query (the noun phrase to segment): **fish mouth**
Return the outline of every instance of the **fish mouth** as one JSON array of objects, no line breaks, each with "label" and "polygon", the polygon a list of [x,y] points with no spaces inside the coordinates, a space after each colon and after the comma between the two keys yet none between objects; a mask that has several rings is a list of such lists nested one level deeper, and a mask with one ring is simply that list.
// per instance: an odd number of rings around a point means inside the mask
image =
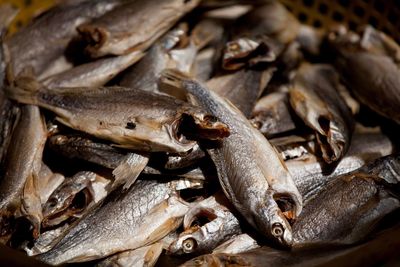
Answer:
[{"label": "fish mouth", "polygon": [[87,43],[86,51],[90,54],[97,52],[106,42],[108,40],[109,34],[106,30],[100,27],[97,27],[89,25],[83,25],[77,28],[77,29],[79,33],[80,33],[82,37]]},{"label": "fish mouth", "polygon": [[[44,214],[44,219],[42,220],[42,224],[43,228],[51,227],[59,224],[71,217],[76,216],[81,213],[87,208],[89,203],[94,199],[88,189],[84,189],[79,192],[65,200],[64,204],[58,209],[51,209],[51,207],[56,207],[57,205],[56,200],[49,199],[50,207]],[[60,218],[63,218],[60,222]]]},{"label": "fish mouth", "polygon": [[181,117],[174,122],[172,127],[173,135],[178,142],[181,143],[186,144],[195,140],[203,139],[212,140],[220,140],[229,136],[230,132],[228,126],[220,121],[215,117],[210,115],[196,114],[183,113]]},{"label": "fish mouth", "polygon": [[329,164],[333,163],[341,158],[344,152],[345,144],[346,144],[345,139],[343,135],[336,126],[334,122],[328,117],[324,116],[320,116],[317,121],[319,126],[317,130],[316,138],[321,150],[323,159]]}]

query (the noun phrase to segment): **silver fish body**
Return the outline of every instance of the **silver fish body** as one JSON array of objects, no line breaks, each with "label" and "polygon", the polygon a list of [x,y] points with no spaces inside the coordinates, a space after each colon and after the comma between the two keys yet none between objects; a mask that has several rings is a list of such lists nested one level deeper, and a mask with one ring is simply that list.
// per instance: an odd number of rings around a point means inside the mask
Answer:
[{"label": "silver fish body", "polygon": [[[227,127],[199,108],[171,97],[148,92],[138,89],[117,87],[89,88],[77,88],[49,89],[28,78],[23,78],[16,82],[20,84],[8,88],[8,95],[12,98],[25,103],[35,104],[55,112],[58,120],[67,126],[113,142],[122,147],[147,151],[185,152],[195,145],[195,141],[187,140],[181,131],[183,127],[191,134],[210,139],[224,137],[230,133]],[[191,125],[191,128],[183,125],[187,124]],[[113,112],[103,112],[108,110]]]},{"label": "silver fish body", "polygon": [[[290,226],[283,212],[289,217],[296,217],[302,210],[302,199],[285,165],[274,149],[260,132],[252,126],[246,118],[233,106],[222,99],[198,82],[188,78],[184,74],[171,71],[164,72],[163,81],[184,89],[193,96],[200,105],[226,123],[231,128],[231,134],[214,148],[207,150],[216,166],[220,182],[226,196],[251,225],[264,235],[283,244],[291,244],[291,231]],[[280,201],[285,204],[282,211],[278,205]]]},{"label": "silver fish body", "polygon": [[122,194],[119,192],[109,196],[101,207],[93,211],[72,228],[69,232],[53,249],[46,253],[39,255],[39,259],[48,263],[55,264],[59,264],[67,262],[79,262],[102,258],[121,251],[130,250],[145,246],[157,241],[178,227],[181,223],[184,215],[189,208],[187,204],[178,198],[175,194],[175,189],[167,183],[162,183],[151,181],[139,181],[129,190]]}]

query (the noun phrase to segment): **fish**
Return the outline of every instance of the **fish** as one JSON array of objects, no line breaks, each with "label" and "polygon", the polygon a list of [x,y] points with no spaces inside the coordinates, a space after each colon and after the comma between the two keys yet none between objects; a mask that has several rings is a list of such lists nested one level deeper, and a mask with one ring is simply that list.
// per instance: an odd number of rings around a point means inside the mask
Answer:
[{"label": "fish", "polygon": [[297,20],[282,4],[277,1],[272,1],[266,3],[251,10],[237,20],[233,26],[233,30],[231,39],[225,46],[222,65],[224,69],[233,70],[246,66],[252,66],[261,63],[267,63],[275,61],[283,51],[286,45],[295,40],[298,32],[300,23]]},{"label": "fish", "polygon": [[386,136],[379,132],[377,133],[360,133],[356,132],[353,138],[348,152],[333,170],[325,165],[319,158],[319,157],[312,154],[307,154],[302,157],[285,161],[286,165],[293,177],[295,183],[303,197],[305,204],[310,199],[330,181],[336,177],[355,170],[372,161],[378,159],[376,158],[387,156],[395,152],[396,148],[395,144]]},{"label": "fish", "polygon": [[[185,1],[183,0],[175,0],[171,1],[167,0],[157,1],[135,0],[137,1],[128,1],[102,16],[89,22],[78,26],[77,30],[87,42],[86,52],[95,58],[107,55],[120,55],[135,51],[143,51],[150,47],[152,43],[168,30],[183,16],[197,6],[200,1],[196,0]],[[157,13],[157,17],[152,15]]]},{"label": "fish", "polygon": [[[165,95],[161,95],[133,88],[113,87],[88,88],[84,87],[64,89],[49,89],[28,77],[21,77],[15,84],[7,88],[8,96],[20,102],[38,105],[55,113],[58,121],[69,127],[115,143],[120,147],[144,151],[185,152],[193,147],[196,141],[188,140],[185,136],[216,139],[223,138],[229,134],[229,128],[199,108]],[[112,110],[112,112],[99,112],[100,106],[102,110]]]},{"label": "fish", "polygon": [[268,138],[271,138],[277,135],[287,132],[292,131],[296,129],[295,117],[291,109],[289,101],[289,97],[287,92],[282,92],[279,91],[270,93],[259,99],[256,103],[253,110],[252,109],[251,121],[260,131],[262,134]]},{"label": "fish", "polygon": [[[134,249],[152,244],[162,238],[170,232],[174,231],[182,223],[183,217],[189,208],[188,204],[179,198],[175,189],[167,182],[162,183],[155,181],[150,181],[140,180],[135,183],[133,187],[123,193],[116,191],[105,199],[102,206],[92,211],[75,225],[61,240],[53,249],[36,257],[40,260],[53,265],[70,262],[79,262],[92,260],[106,257],[115,253]],[[102,229],[108,229],[105,233]]]},{"label": "fish", "polygon": [[[166,253],[175,255],[190,254],[194,255],[198,254],[209,253],[216,247],[223,242],[236,235],[241,234],[241,230],[238,219],[235,216],[223,202],[229,203],[221,191],[221,194],[217,194],[197,203],[193,205],[184,217],[184,224],[183,222],[184,231],[180,233],[178,237],[170,244]],[[200,217],[205,217],[210,221],[202,225],[193,224]]]},{"label": "fish", "polygon": [[263,92],[271,79],[276,69],[274,68],[269,68],[265,71],[247,70],[239,70],[234,73],[212,78],[206,82],[206,85],[222,97],[227,99],[237,107],[247,118],[249,118],[257,100]]},{"label": "fish", "polygon": [[355,96],[357,100],[378,114],[387,118],[397,123],[400,123],[399,103],[400,99],[398,91],[400,90],[397,85],[400,83],[399,68],[395,58],[392,58],[390,53],[383,53],[382,49],[374,47],[372,40],[370,43],[372,47],[368,49],[368,45],[361,46],[361,38],[353,32],[339,32],[335,34],[331,31],[329,38],[332,49],[336,52],[336,56],[335,65],[339,71],[342,78],[348,86],[348,87]]},{"label": "fish", "polygon": [[49,88],[76,87],[99,87],[104,85],[118,74],[141,59],[145,54],[141,52],[135,52],[125,55],[106,58],[87,63],[48,77],[41,81],[45,86]]},{"label": "fish", "polygon": [[300,67],[297,73],[293,84],[290,88],[289,93],[290,104],[296,113],[304,122],[308,126],[314,130],[317,138],[317,142],[320,148],[322,154],[322,158],[329,164],[337,161],[345,155],[349,147],[354,126],[354,119],[350,109],[338,92],[339,82],[339,76],[331,66],[327,65],[323,65],[303,63]]},{"label": "fish", "polygon": [[38,107],[29,105],[21,107],[21,116],[14,131],[11,140],[15,140],[15,144],[8,150],[5,166],[5,171],[4,176],[0,183],[0,208],[2,211],[7,210],[13,213],[20,205],[20,198],[26,181],[29,176],[40,171],[42,155],[47,136],[46,128]]},{"label": "fish", "polygon": [[216,48],[210,47],[205,49],[204,49],[197,54],[193,67],[193,76],[197,79],[203,82],[207,81],[208,80],[212,77],[212,75],[215,70],[214,62],[217,54]]},{"label": "fish", "polygon": [[25,67],[32,67],[34,71],[35,75],[39,75],[46,70],[50,63],[62,56],[67,46],[72,39],[77,36],[76,27],[85,22],[102,15],[111,10],[121,3],[122,0],[102,0],[98,1],[86,1],[69,5],[64,5],[56,6],[46,12],[36,19],[30,24],[17,32],[5,42],[10,49],[13,73],[17,76]]},{"label": "fish", "polygon": [[293,234],[293,241],[292,248],[298,249],[307,247],[320,246],[350,245],[360,241],[368,235],[382,218],[400,207],[399,194],[393,189],[386,184],[398,184],[400,177],[400,156],[393,154],[373,161],[352,172],[337,177],[328,183],[312,198],[304,206],[302,213],[297,219],[292,228]]},{"label": "fish", "polygon": [[172,70],[168,70],[163,72],[161,81],[185,90],[195,98],[199,105],[228,125],[231,130],[230,136],[222,140],[213,148],[207,149],[208,153],[216,166],[220,183],[226,196],[235,207],[251,225],[267,238],[284,246],[290,245],[292,241],[291,227],[287,219],[296,217],[300,214],[302,207],[302,199],[285,164],[276,151],[260,132],[254,128],[239,110],[203,85],[182,73]]},{"label": "fish", "polygon": [[225,242],[221,244],[213,250],[212,254],[227,253],[232,254],[236,254],[244,252],[255,249],[260,247],[254,239],[247,234],[242,234],[235,236]]},{"label": "fish", "polygon": [[95,265],[97,267],[110,267],[112,266],[119,267],[142,266],[151,267],[155,265],[157,261],[163,250],[162,248],[162,244],[156,243],[151,245],[139,248],[134,250],[130,250],[116,254],[103,260]]},{"label": "fish", "polygon": [[63,183],[53,192],[43,206],[43,214],[42,227],[47,228],[54,227],[71,218],[77,218],[82,217],[85,212],[105,198],[108,193],[106,186],[110,183],[110,181],[92,172],[84,171],[83,172],[79,172],[72,177],[65,179]]},{"label": "fish", "polygon": [[293,159],[302,159],[309,156],[318,154],[317,153],[315,137],[313,134],[305,135],[291,135],[269,139],[271,143],[277,150],[281,154],[282,158],[286,161]]},{"label": "fish", "polygon": [[299,28],[297,38],[296,36],[296,41],[300,44],[301,50],[312,56],[316,56],[320,55],[321,51],[321,48],[325,37],[327,33],[322,29],[317,29],[308,25],[302,24],[301,24]]},{"label": "fish", "polygon": [[36,180],[37,184],[38,193],[40,197],[40,201],[42,205],[46,203],[52,193],[62,184],[65,179],[64,175],[63,175],[59,173],[54,173],[46,164],[42,162],[40,170],[37,176],[38,177],[37,182]]}]

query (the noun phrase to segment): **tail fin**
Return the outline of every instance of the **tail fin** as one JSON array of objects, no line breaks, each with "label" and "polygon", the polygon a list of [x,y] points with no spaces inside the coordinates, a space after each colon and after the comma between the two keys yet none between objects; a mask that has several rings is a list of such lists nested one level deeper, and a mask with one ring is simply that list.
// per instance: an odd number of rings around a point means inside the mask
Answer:
[{"label": "tail fin", "polygon": [[37,100],[36,95],[40,88],[42,87],[40,83],[35,80],[34,78],[28,76],[25,76],[21,77],[17,77],[15,81],[11,84],[10,85],[5,87],[5,92],[7,96],[9,98],[22,103],[27,104],[37,105]]}]

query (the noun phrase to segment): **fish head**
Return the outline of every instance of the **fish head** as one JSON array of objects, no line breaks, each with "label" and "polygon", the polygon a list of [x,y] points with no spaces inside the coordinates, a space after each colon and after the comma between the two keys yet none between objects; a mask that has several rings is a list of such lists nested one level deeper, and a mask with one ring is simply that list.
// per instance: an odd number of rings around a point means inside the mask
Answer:
[{"label": "fish head", "polygon": [[190,254],[195,253],[201,241],[202,243],[202,238],[201,233],[200,235],[198,231],[200,228],[196,226],[188,229],[179,235],[179,237],[171,243],[167,250],[168,255],[169,254],[177,255]]},{"label": "fish head", "polygon": [[256,207],[256,212],[253,218],[257,228],[262,233],[268,238],[276,242],[280,245],[284,247],[290,247],[293,241],[292,230],[290,225],[285,215],[281,210],[273,195],[269,191],[266,195],[265,201]]},{"label": "fish head", "polygon": [[268,41],[259,41],[253,40],[249,38],[244,37],[229,42],[225,45],[223,57],[223,68],[227,70],[235,70],[240,68],[246,65],[248,60],[249,63],[266,62],[271,62],[276,59],[276,55]]}]

